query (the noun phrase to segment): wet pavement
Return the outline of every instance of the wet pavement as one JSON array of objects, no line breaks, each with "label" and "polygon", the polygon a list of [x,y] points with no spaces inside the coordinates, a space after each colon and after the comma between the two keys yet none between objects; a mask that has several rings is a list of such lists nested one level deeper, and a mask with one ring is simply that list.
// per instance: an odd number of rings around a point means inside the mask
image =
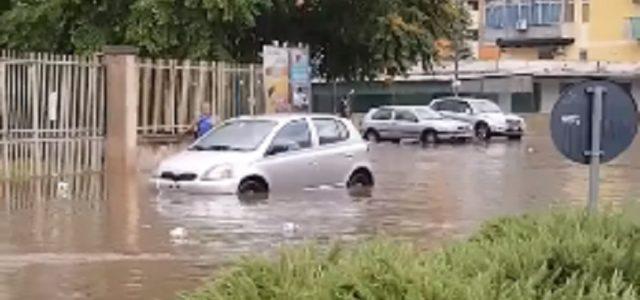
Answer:
[{"label": "wet pavement", "polygon": [[[587,168],[566,162],[554,149],[548,136],[545,117],[529,118],[531,132],[521,143],[497,140],[488,144],[448,145],[426,148],[408,144],[382,144],[374,146],[371,153],[376,172],[377,186],[371,198],[351,198],[344,190],[314,190],[273,196],[265,202],[243,203],[234,197],[194,196],[171,194],[158,195],[144,184],[144,174],[122,179],[123,183],[106,196],[103,176],[99,174],[77,178],[65,178],[62,185],[56,180],[30,182],[18,184],[0,183],[0,278],[0,299],[174,299],[177,292],[196,288],[219,267],[245,254],[268,253],[282,245],[314,241],[325,243],[337,240],[353,242],[378,234],[408,239],[430,248],[463,238],[475,230],[481,222],[496,216],[548,210],[555,206],[583,205],[587,194]],[[602,170],[602,205],[616,205],[639,198],[640,146],[637,142],[631,150]]]}]

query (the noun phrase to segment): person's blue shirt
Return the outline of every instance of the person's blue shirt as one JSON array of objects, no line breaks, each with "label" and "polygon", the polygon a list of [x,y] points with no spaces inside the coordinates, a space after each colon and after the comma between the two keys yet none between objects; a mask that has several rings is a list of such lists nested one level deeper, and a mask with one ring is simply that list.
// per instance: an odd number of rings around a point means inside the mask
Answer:
[{"label": "person's blue shirt", "polygon": [[212,116],[208,115],[201,115],[198,120],[197,125],[197,129],[196,133],[197,135],[197,139],[201,137],[212,129],[213,129],[214,125],[213,119]]}]

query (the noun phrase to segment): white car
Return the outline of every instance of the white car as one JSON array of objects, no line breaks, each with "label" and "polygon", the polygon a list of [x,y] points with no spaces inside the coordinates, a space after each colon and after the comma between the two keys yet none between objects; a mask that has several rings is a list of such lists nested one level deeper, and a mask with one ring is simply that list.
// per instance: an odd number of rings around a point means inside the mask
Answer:
[{"label": "white car", "polygon": [[473,138],[473,128],[467,123],[443,117],[440,113],[434,111],[427,106],[384,106],[379,108],[371,109],[364,118],[361,126],[365,139],[371,142],[377,142],[383,140],[389,140],[397,142],[403,139],[418,139],[424,144],[435,143],[441,141],[466,141]]},{"label": "white car", "polygon": [[505,136],[511,139],[521,139],[524,134],[526,127],[524,119],[518,116],[511,114],[506,114],[492,101],[484,99],[460,98],[451,97],[449,98],[437,99],[432,102],[430,107],[447,117],[467,122],[473,126],[477,138],[483,140],[488,140],[495,136]]},{"label": "white car", "polygon": [[372,187],[375,183],[368,157],[368,147],[353,124],[347,120],[328,115],[288,114],[266,116],[240,117],[226,121],[198,140],[186,150],[163,161],[153,175],[151,181],[160,190],[184,191],[191,193],[236,194],[242,195],[267,194],[273,191],[284,191],[329,185],[353,187]]}]

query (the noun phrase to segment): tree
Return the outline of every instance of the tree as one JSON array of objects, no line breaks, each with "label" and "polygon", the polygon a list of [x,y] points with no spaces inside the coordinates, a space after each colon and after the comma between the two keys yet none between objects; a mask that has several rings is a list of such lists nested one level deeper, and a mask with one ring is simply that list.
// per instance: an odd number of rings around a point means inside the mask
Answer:
[{"label": "tree", "polygon": [[87,52],[92,51],[107,43],[122,43],[125,26],[122,22],[122,16],[128,15],[128,10],[131,0],[87,0],[83,1],[73,0],[19,0],[12,2],[12,7],[3,13],[0,19],[0,44],[5,47],[22,50],[69,52]]},{"label": "tree", "polygon": [[464,11],[459,10],[450,0],[306,0],[302,3],[283,0],[274,4],[273,8],[258,18],[257,43],[273,40],[296,42],[302,42],[310,45],[315,60],[319,62],[318,73],[327,78],[341,78],[347,80],[374,78],[381,73],[391,75],[404,74],[417,63],[422,63],[425,68],[429,68],[437,56],[436,40],[441,38],[450,39],[454,33],[453,23],[461,21],[466,24],[467,17]]},{"label": "tree", "polygon": [[374,78],[380,74],[395,75],[404,74],[418,62],[428,68],[437,57],[436,39],[453,37],[453,24],[466,16],[449,0],[15,0],[0,17],[0,46],[22,50],[92,53],[106,44],[131,44],[139,47],[144,55],[200,59],[221,59],[245,62],[258,60],[263,45],[274,40],[302,43],[310,45],[317,73],[328,79],[341,78],[347,80]]},{"label": "tree", "polygon": [[211,58],[215,59],[234,60],[242,59],[242,53],[237,44],[239,39],[249,30],[255,26],[255,17],[270,7],[271,2],[260,0],[138,0],[132,5],[131,14],[127,20],[128,26],[126,38],[128,42],[141,47],[144,52],[154,56],[164,56],[185,57],[197,59]]}]

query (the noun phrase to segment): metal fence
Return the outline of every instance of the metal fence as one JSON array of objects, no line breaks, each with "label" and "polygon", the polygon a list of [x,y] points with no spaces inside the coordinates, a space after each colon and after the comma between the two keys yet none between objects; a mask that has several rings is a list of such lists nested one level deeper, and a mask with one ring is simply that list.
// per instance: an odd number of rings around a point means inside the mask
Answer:
[{"label": "metal fence", "polygon": [[0,181],[0,198],[4,200],[0,202],[0,212],[12,212],[32,209],[38,205],[44,203],[54,200],[59,200],[63,203],[67,204],[71,202],[74,204],[73,209],[100,209],[99,205],[106,197],[106,193],[104,177],[101,173],[86,174],[88,175],[73,176],[51,177],[36,178],[28,180],[14,181]]},{"label": "metal fence", "polygon": [[[99,56],[86,57],[37,53],[21,53],[4,50],[0,55],[0,180],[18,180],[49,176],[65,176],[99,172],[103,170],[106,111],[105,69]],[[139,59],[139,99],[137,107],[139,136],[175,136],[185,134],[195,122],[206,102],[219,120],[239,115],[265,113],[265,103],[262,82],[262,68],[258,65],[216,62]]]},{"label": "metal fence", "polygon": [[97,57],[86,57],[32,53],[24,55],[3,50],[0,65],[0,179],[17,180],[45,176],[59,176],[102,171],[105,112],[104,71]]},{"label": "metal fence", "polygon": [[139,61],[140,79],[140,98],[138,108],[138,130],[140,135],[166,135],[181,134],[187,132],[201,112],[203,104],[207,103],[217,118],[224,119],[238,115],[264,113],[265,109],[262,82],[262,70],[259,65],[245,64],[235,64],[220,62],[200,62],[169,60],[156,60],[144,59]]}]

